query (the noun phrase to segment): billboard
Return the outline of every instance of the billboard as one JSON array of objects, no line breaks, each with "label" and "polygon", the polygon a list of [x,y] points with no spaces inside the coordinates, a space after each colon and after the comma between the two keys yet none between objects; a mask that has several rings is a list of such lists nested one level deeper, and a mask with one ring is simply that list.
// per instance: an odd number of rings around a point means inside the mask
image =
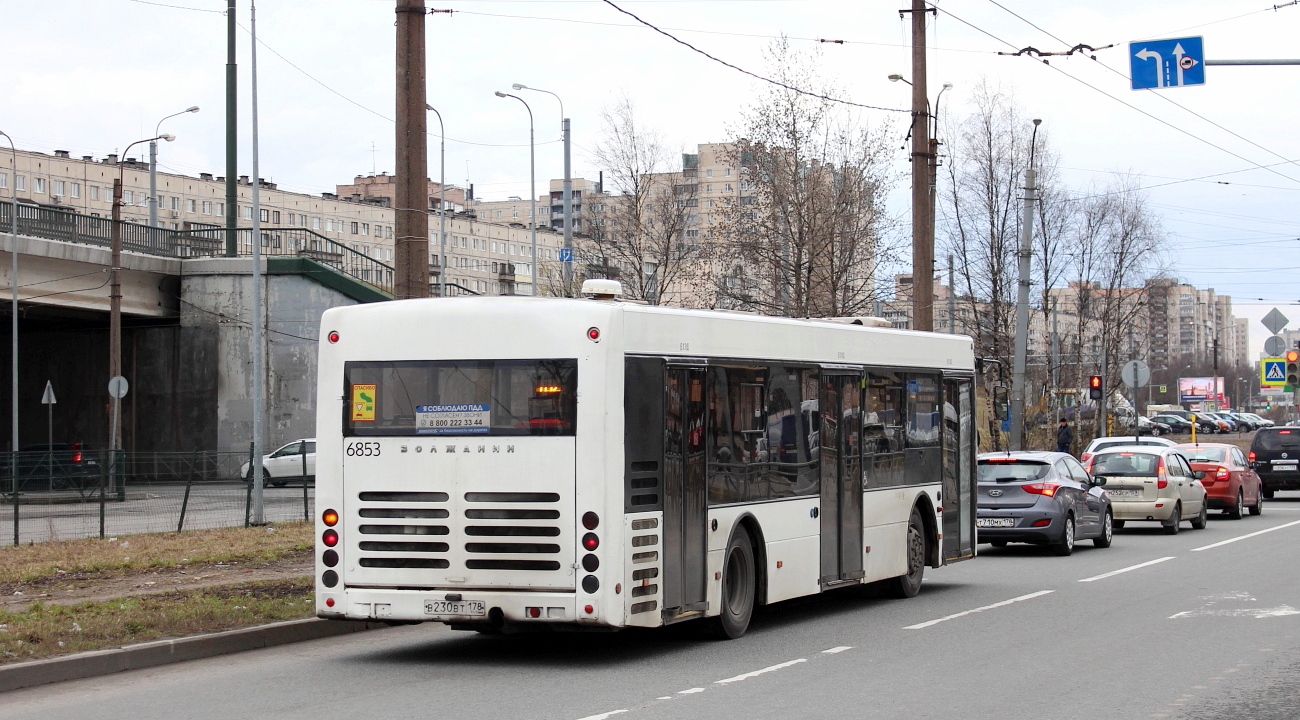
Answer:
[{"label": "billboard", "polygon": [[1223,397],[1224,381],[1223,377],[1214,378],[1206,377],[1194,377],[1190,378],[1179,378],[1179,403],[1199,402],[1208,400],[1222,403]]}]

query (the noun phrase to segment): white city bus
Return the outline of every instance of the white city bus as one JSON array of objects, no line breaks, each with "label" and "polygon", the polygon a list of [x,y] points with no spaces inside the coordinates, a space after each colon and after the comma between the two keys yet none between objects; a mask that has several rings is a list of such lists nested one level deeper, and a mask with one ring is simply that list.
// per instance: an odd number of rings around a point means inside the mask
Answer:
[{"label": "white city bus", "polygon": [[316,587],[318,616],[398,622],[436,621],[474,630],[653,627],[699,618],[729,638],[744,633],[755,606],[881,580],[891,593],[907,598],[919,590],[924,569],[974,556],[974,360],[969,337],[903,331],[840,320],[802,320],[593,300],[502,297],[411,300],[330,309],[323,315],[319,363]]}]

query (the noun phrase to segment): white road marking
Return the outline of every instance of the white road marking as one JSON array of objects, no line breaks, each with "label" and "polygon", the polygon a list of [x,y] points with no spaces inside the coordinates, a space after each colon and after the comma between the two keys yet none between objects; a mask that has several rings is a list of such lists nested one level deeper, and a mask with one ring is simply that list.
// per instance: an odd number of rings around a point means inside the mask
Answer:
[{"label": "white road marking", "polygon": [[1300,521],[1295,521],[1287,523],[1251,533],[1208,545],[1192,549],[1191,552],[1196,552],[1215,548],[1242,540],[1289,527],[1300,525]]},{"label": "white road marking", "polygon": [[847,650],[852,649],[852,646],[839,646],[822,651],[822,654],[836,654]]},{"label": "white road marking", "polygon": [[694,688],[686,690],[680,691],[679,690],[678,694],[694,694],[704,692],[706,688]]},{"label": "white road marking", "polygon": [[611,716],[628,712],[628,709],[621,709],[594,715],[588,716],[579,720],[606,720]]},{"label": "white road marking", "polygon": [[1080,580],[1077,582],[1092,582],[1153,565],[1170,560],[1175,559],[1175,556],[1168,556],[1146,562]]},{"label": "white road marking", "polygon": [[996,608],[1054,593],[1050,590],[1043,590],[996,603],[925,622],[909,626],[902,628],[910,630],[926,628],[948,620],[954,619]]},{"label": "white road marking", "polygon": [[807,660],[802,658],[767,667],[762,669],[739,675],[729,678],[716,681],[713,684],[727,684],[742,681],[760,675],[789,667],[801,663],[807,662]]}]

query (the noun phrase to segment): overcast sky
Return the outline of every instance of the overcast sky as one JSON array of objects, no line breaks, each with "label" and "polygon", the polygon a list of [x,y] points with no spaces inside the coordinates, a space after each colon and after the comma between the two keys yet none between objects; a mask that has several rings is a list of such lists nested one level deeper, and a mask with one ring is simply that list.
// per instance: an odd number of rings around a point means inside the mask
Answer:
[{"label": "overcast sky", "polygon": [[[943,101],[942,114],[965,112],[970,90],[983,76],[1014,92],[1027,116],[1041,118],[1058,150],[1068,184],[1081,190],[1117,171],[1138,175],[1172,243],[1171,263],[1180,278],[1234,297],[1235,314],[1251,318],[1252,347],[1259,349],[1267,333],[1256,320],[1276,304],[1300,328],[1300,217],[1294,212],[1300,189],[1300,146],[1300,67],[1210,67],[1205,86],[1136,92],[1128,87],[1128,41],[1201,35],[1209,59],[1299,57],[1300,5],[1273,10],[1274,0],[939,0],[940,15],[930,25],[930,88],[953,82]],[[474,184],[481,199],[528,194],[527,116],[517,102],[492,96],[516,82],[558,92],[574,125],[574,175],[596,176],[588,151],[594,144],[600,110],[622,91],[632,96],[646,122],[659,128],[674,147],[724,140],[758,83],[641,26],[600,0],[426,0],[427,6],[457,10],[427,17],[429,99],[447,120],[447,181]],[[197,103],[203,111],[169,120],[163,128],[179,138],[161,149],[161,163],[167,171],[224,173],[225,0],[0,0],[4,60],[0,76],[0,126],[25,149],[104,155],[151,134],[159,118]],[[289,189],[317,193],[373,170],[393,171],[394,0],[262,0],[258,6],[261,175]],[[614,0],[617,4],[721,59],[761,74],[770,37],[785,33],[796,47],[821,50],[826,70],[855,102],[900,109],[908,107],[908,87],[886,80],[892,72],[910,76],[910,28],[897,12],[905,0]],[[538,120],[538,186],[562,174],[558,105],[549,95],[525,94]],[[249,121],[250,35],[239,31],[240,174],[251,173]],[[996,54],[1024,46],[1056,51],[1080,43],[1101,48],[1095,61],[1078,56],[1042,62]],[[872,111],[869,122],[896,122],[902,143],[902,114]],[[249,27],[249,0],[239,0],[239,23]],[[436,139],[431,141],[430,174],[437,177]],[[906,212],[907,193],[896,193],[898,213]],[[905,150],[898,150],[898,171],[907,170]]]}]

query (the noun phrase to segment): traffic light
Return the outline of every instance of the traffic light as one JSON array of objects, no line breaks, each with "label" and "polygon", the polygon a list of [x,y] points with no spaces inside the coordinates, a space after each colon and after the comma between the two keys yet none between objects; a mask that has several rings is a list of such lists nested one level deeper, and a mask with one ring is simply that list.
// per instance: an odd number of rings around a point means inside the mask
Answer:
[{"label": "traffic light", "polygon": [[1089,395],[1092,400],[1101,400],[1103,396],[1102,383],[1102,376],[1098,375],[1091,375],[1089,382]]},{"label": "traffic light", "polygon": [[1285,355],[1286,365],[1287,384],[1293,386],[1300,385],[1300,351],[1294,350],[1288,350]]}]

